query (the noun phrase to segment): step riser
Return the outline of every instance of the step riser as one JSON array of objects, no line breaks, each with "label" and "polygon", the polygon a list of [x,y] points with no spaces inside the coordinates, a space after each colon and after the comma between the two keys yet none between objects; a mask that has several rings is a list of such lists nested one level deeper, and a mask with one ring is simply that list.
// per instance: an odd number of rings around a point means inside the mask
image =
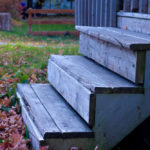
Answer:
[{"label": "step riser", "polygon": [[[30,116],[26,108],[24,101],[18,92],[17,91],[17,95],[20,100],[21,107],[22,112],[22,116],[25,124],[27,125],[29,133],[29,137],[30,137],[32,141],[32,145],[34,149],[35,150],[39,150],[40,148],[40,146],[50,146],[48,147],[52,150],[67,150],[72,147],[78,147],[83,149],[81,150],[86,150],[91,146],[93,146],[94,140],[93,142],[93,138],[83,137],[85,138],[78,138],[70,137],[69,139],[67,138],[53,138],[44,140],[38,129],[35,125]],[[93,148],[94,150],[94,147]]]},{"label": "step riser", "polygon": [[136,32],[138,32],[146,34],[150,34],[150,18],[149,14],[135,13],[124,12],[120,12],[118,13],[117,22],[117,26],[122,29],[125,28],[128,30]]},{"label": "step riser", "polygon": [[89,138],[82,139],[80,138],[76,139],[72,138],[74,139],[51,139],[46,141],[49,146],[50,150],[70,150],[70,148],[75,147],[81,148],[81,150],[94,150],[96,144],[93,139],[87,139]]},{"label": "step riser", "polygon": [[103,149],[105,150],[109,150],[111,149],[132,131],[150,115],[150,101],[144,97],[146,96],[142,94],[98,94],[96,97],[96,118],[94,131],[95,131],[96,142],[99,142],[102,138],[103,140]]},{"label": "step riser", "polygon": [[144,80],[145,60],[145,52],[143,51],[135,52],[137,51],[132,51],[128,49],[119,47],[108,43],[91,36],[88,35],[81,32],[80,33],[80,44],[79,53],[83,54],[85,56],[94,60],[98,63],[109,69],[131,81],[137,84],[143,84]]},{"label": "step riser", "polygon": [[84,120],[91,126],[93,126],[95,117],[94,119],[95,102],[95,98],[88,89],[87,89],[80,84],[80,83],[65,72],[53,62],[54,61],[49,60],[48,69],[48,79],[50,82],[55,88],[65,99]]}]

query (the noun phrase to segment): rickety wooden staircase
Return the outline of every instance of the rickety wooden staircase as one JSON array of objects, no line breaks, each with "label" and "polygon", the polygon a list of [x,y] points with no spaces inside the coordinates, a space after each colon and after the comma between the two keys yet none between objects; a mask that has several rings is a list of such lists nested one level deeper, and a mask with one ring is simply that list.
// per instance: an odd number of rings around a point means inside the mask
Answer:
[{"label": "rickety wooden staircase", "polygon": [[22,113],[24,120],[28,127],[34,148],[39,150],[39,145],[48,144],[51,150],[66,150],[74,146],[80,147],[84,150],[87,150],[94,143],[102,143],[103,147],[102,150],[109,150],[115,146],[119,142],[147,118],[150,114],[150,61],[150,36],[139,33],[132,32],[115,28],[97,27],[87,27],[77,26],[76,29],[80,31],[80,47],[79,52],[85,56],[69,56],[51,55],[48,64],[48,79],[51,84],[18,84],[17,89],[17,94],[20,99],[22,108]]}]

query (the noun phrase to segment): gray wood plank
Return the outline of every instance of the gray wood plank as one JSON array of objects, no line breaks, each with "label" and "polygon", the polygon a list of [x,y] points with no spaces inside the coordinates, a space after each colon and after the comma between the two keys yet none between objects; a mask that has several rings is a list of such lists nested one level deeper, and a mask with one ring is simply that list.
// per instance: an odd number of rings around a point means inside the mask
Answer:
[{"label": "gray wood plank", "polygon": [[88,26],[91,26],[92,24],[92,1],[90,0],[88,0]]},{"label": "gray wood plank", "polygon": [[150,14],[150,0],[148,0],[148,14]]},{"label": "gray wood plank", "polygon": [[101,0],[101,4],[100,7],[101,5],[100,10],[101,10],[100,15],[100,26],[104,26],[105,24],[105,0]]},{"label": "gray wood plank", "polygon": [[117,16],[117,0],[110,0],[110,22],[109,26],[112,27],[116,27],[116,24],[117,20],[116,22]]},{"label": "gray wood plank", "polygon": [[75,25],[79,25],[78,20],[79,17],[78,14],[79,16],[78,11],[78,0],[75,0]]},{"label": "gray wood plank", "polygon": [[139,0],[131,0],[131,6],[130,11],[133,12],[138,12],[139,10]]},{"label": "gray wood plank", "polygon": [[32,143],[33,147],[35,150],[39,150],[40,146],[45,145],[46,143],[38,129],[35,124],[30,117],[25,104],[22,98],[18,92],[16,92],[17,96],[19,99],[21,107],[21,112],[23,119],[24,122],[27,126],[29,133],[30,138],[32,139]]},{"label": "gray wood plank", "polygon": [[105,27],[108,27],[110,24],[110,0],[105,0],[105,20],[104,18],[105,22]]},{"label": "gray wood plank", "polygon": [[123,10],[126,12],[130,12],[130,0],[124,0],[123,5]]},{"label": "gray wood plank", "polygon": [[[144,83],[144,75],[145,73],[142,66],[145,64],[144,58],[145,52],[146,51],[138,51],[138,53],[125,48],[123,48],[110,44],[112,43],[104,42],[103,40],[99,40],[86,34],[82,33],[80,33],[80,44],[79,53],[80,53],[87,57],[92,59],[98,63],[99,64],[103,65],[104,67],[109,69],[116,73],[137,84],[142,84]],[[138,56],[140,52],[144,54],[139,56],[142,58],[140,60]],[[139,77],[143,77],[143,78],[139,78]]]},{"label": "gray wood plank", "polygon": [[134,34],[134,32],[137,33],[143,33],[143,35],[148,35],[149,37],[150,33],[150,16],[149,14],[139,13],[132,13],[122,12],[118,12],[117,14],[118,18],[117,16],[118,20],[117,18],[118,28],[119,28],[123,29],[126,25],[128,29],[128,31],[133,31]]},{"label": "gray wood plank", "polygon": [[32,84],[31,86],[35,92],[38,96],[41,102],[46,109],[49,113],[60,130],[63,135],[63,137],[71,138],[80,137],[80,138],[87,137],[93,137],[93,133],[91,129],[85,123],[65,101],[49,84]]},{"label": "gray wood plank", "polygon": [[61,69],[74,78],[85,87],[92,91],[92,92],[101,93],[125,93],[143,93],[143,88],[132,83],[124,79],[110,71],[100,66],[94,62],[82,56],[66,56],[52,55],[50,59],[52,61],[58,65]]},{"label": "gray wood plank", "polygon": [[96,26],[100,26],[100,4],[101,6],[100,0],[96,0]]},{"label": "gray wood plank", "polygon": [[147,13],[148,11],[148,0],[139,0],[139,12],[142,13]]},{"label": "gray wood plank", "polygon": [[62,69],[54,62],[50,59],[48,65],[48,79],[52,85],[65,99],[80,116],[91,126],[95,125],[94,124],[94,118],[96,117],[92,117],[96,114],[94,114],[95,106],[95,98],[93,98],[94,96],[92,92],[86,88],[80,83],[66,72]]},{"label": "gray wood plank", "polygon": [[25,84],[18,84],[17,86],[17,90],[21,96],[25,103],[31,118],[34,121],[43,137],[44,138],[49,138],[54,137],[52,138],[60,137],[60,131],[57,127],[53,121],[51,117],[45,109],[41,104],[41,103],[36,95],[30,86],[31,85]]},{"label": "gray wood plank", "polygon": [[136,36],[134,32],[127,31],[115,28],[99,27],[88,27],[76,26],[76,29],[79,31],[94,37],[99,39],[116,45],[123,48],[127,48],[133,50],[150,50],[150,37],[148,36],[141,36],[141,34],[136,33]]},{"label": "gray wood plank", "polygon": [[96,20],[96,0],[92,0],[92,26],[95,26]]}]

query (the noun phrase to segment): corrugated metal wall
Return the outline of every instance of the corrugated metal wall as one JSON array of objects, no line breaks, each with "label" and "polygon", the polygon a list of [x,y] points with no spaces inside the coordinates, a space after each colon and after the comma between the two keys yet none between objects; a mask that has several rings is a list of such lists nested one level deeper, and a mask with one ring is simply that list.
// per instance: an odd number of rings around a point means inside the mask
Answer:
[{"label": "corrugated metal wall", "polygon": [[89,26],[98,26],[115,27],[116,25],[116,14],[117,4],[118,0],[75,0],[75,19],[76,25]]}]

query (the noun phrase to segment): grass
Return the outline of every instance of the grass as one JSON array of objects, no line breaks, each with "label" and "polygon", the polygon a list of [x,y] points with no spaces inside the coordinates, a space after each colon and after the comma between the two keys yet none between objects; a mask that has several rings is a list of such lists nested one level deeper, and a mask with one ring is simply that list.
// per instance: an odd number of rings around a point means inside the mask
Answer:
[{"label": "grass", "polygon": [[[32,42],[33,43],[38,43],[42,44],[51,45],[53,41],[53,44],[57,44],[61,42],[60,41],[67,44],[70,43],[70,40],[73,44],[75,41],[76,45],[78,40],[73,36],[60,36],[62,37],[54,36],[32,36],[28,34],[28,27],[27,23],[24,23],[20,26],[14,26],[12,31],[3,32],[5,31],[0,31],[0,41],[3,42],[15,42],[23,43],[27,44]],[[62,30],[62,31],[66,30],[70,31],[74,30],[74,26],[72,25],[33,25],[32,30],[35,31],[57,31]]]},{"label": "grass", "polygon": [[[30,76],[34,73],[33,70],[37,70],[39,69],[43,70],[47,67],[48,61],[50,54],[74,55],[78,54],[78,39],[72,36],[51,37],[49,36],[32,36],[27,34],[28,27],[26,23],[25,23],[21,26],[15,26],[13,30],[8,32],[0,31],[0,36],[1,42],[8,42],[8,44],[6,45],[1,45],[0,48],[0,78],[2,78],[5,74],[9,74],[16,73],[19,69],[23,74],[27,74]],[[57,25],[58,26],[53,26],[53,29],[58,30],[56,31],[63,29],[68,28],[73,31],[73,26]],[[48,26],[40,26],[40,30],[44,29],[48,30]],[[45,76],[38,81],[37,82],[45,81],[46,77]],[[35,30],[39,28],[38,26],[32,26]],[[39,47],[39,45],[45,46],[43,47]],[[10,44],[15,42],[15,45]],[[52,29],[50,25],[50,30]]]}]

